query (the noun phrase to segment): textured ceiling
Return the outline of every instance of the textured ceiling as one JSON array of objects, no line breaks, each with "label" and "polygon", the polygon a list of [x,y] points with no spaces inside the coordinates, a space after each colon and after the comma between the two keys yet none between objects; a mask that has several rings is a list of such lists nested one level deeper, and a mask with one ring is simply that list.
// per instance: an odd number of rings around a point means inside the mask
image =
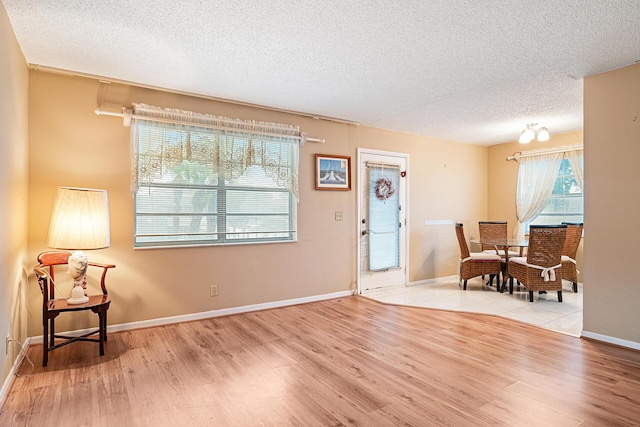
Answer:
[{"label": "textured ceiling", "polygon": [[527,122],[536,122],[549,128],[552,134],[582,129],[582,78],[640,61],[640,0],[565,0],[533,1],[511,0],[341,0],[307,1],[285,0],[152,1],[108,0],[2,0],[28,63],[180,91],[354,121],[365,125],[475,144],[488,145],[515,140]]}]

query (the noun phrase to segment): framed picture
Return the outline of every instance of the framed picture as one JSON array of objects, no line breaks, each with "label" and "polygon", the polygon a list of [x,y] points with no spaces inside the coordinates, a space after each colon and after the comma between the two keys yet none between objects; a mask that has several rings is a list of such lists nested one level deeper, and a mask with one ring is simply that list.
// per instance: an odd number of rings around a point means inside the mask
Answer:
[{"label": "framed picture", "polygon": [[350,170],[351,168],[349,156],[315,154],[315,161],[316,185],[316,190],[345,190],[347,191],[351,189]]}]

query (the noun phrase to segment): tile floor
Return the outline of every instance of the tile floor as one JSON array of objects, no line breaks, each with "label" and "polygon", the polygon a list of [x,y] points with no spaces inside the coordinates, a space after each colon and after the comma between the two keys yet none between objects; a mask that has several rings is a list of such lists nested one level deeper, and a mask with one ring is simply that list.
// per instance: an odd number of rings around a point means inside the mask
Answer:
[{"label": "tile floor", "polygon": [[583,297],[582,284],[579,284],[578,294],[572,291],[570,282],[563,282],[563,303],[558,303],[556,291],[541,295],[535,292],[533,303],[528,302],[528,293],[523,287],[517,288],[514,284],[514,293],[510,295],[507,290],[502,294],[496,291],[495,285],[491,287],[484,285],[481,277],[468,280],[467,290],[463,291],[457,280],[404,287],[367,291],[361,295],[381,302],[413,306],[471,312],[493,314],[517,320],[580,338],[583,324],[582,312],[583,306]]}]

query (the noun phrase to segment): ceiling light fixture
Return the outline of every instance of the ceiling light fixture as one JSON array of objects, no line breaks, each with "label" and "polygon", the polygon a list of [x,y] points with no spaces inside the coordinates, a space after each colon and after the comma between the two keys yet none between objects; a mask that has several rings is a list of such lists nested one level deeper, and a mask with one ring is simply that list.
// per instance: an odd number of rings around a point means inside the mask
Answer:
[{"label": "ceiling light fixture", "polygon": [[526,125],[526,128],[522,132],[519,138],[519,143],[523,143],[523,144],[531,142],[534,138],[540,142],[549,140],[550,134],[546,127],[541,127],[536,130],[535,127],[538,123],[531,123]]}]

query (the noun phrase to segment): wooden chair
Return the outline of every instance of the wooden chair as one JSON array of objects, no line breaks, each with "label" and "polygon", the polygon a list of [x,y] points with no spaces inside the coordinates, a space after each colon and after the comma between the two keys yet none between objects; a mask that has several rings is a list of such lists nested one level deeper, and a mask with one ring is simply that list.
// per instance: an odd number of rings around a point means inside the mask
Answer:
[{"label": "wooden chair", "polygon": [[583,227],[583,223],[573,223],[563,222],[562,224],[567,225],[567,230],[565,242],[562,253],[562,271],[561,275],[563,280],[564,279],[572,282],[572,288],[574,292],[578,292],[578,272],[576,262],[576,256],[582,236]]},{"label": "wooden chair", "polygon": [[501,257],[496,254],[482,252],[476,253],[470,253],[465,237],[462,224],[456,222],[456,234],[458,239],[461,255],[460,266],[459,270],[460,280],[464,281],[463,289],[466,290],[467,286],[467,280],[474,277],[481,276],[485,274],[496,275],[499,277],[501,270]]},{"label": "wooden chair", "polygon": [[[479,231],[480,239],[502,239],[507,240],[508,236],[508,229],[506,221],[479,221]],[[495,253],[501,256],[503,262],[506,262],[506,255],[504,249],[499,249],[492,245],[485,244],[481,244],[481,251],[487,253]],[[517,256],[522,256],[522,252],[508,251],[508,257]],[[489,285],[492,285],[493,281],[493,275],[491,275],[489,279]],[[497,279],[497,283],[499,286],[499,282]]]},{"label": "wooden chair", "polygon": [[[530,230],[527,256],[510,258],[508,265],[509,275],[517,280],[529,290],[529,300],[533,303],[533,292],[557,291],[559,302],[562,302],[562,296],[561,257],[568,225],[531,225]],[[513,293],[513,284],[511,280],[509,293]]]},{"label": "wooden chair", "polygon": [[[89,301],[81,304],[69,304],[65,298],[55,299],[55,267],[68,264],[68,259],[71,253],[66,251],[50,251],[39,254],[37,259],[39,263],[34,269],[43,297],[42,313],[43,319],[43,357],[42,366],[47,366],[48,360],[48,352],[76,341],[84,341],[99,342],[100,356],[104,355],[104,343],[107,339],[107,313],[111,301],[106,288],[105,279],[108,270],[116,265],[88,262],[89,267],[102,268],[101,284],[102,294],[94,295],[89,295]],[[90,310],[98,315],[98,329],[86,333],[80,336],[55,335],[55,319],[60,313],[67,312],[85,311]],[[55,338],[64,339],[64,342],[55,343]],[[98,338],[88,338],[89,336],[98,334]]]}]

